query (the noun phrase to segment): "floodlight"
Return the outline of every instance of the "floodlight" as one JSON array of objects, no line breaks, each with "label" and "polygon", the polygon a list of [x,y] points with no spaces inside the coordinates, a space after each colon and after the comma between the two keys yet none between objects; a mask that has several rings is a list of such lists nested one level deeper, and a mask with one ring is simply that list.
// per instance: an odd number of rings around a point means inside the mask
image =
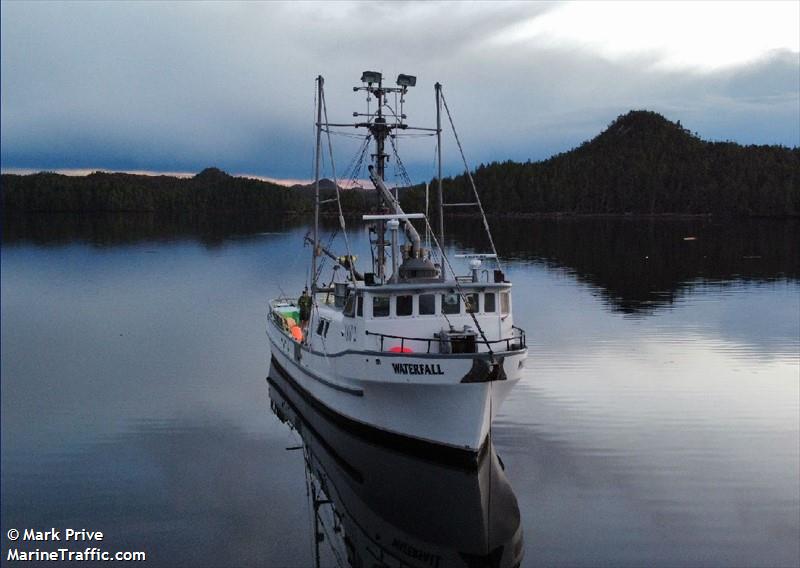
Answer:
[{"label": "floodlight", "polygon": [[414,87],[416,83],[416,77],[411,75],[399,74],[395,83],[399,86],[408,87]]},{"label": "floodlight", "polygon": [[380,72],[370,71],[365,71],[362,73],[361,80],[362,82],[370,84],[375,83],[380,83],[382,79],[382,75]]}]

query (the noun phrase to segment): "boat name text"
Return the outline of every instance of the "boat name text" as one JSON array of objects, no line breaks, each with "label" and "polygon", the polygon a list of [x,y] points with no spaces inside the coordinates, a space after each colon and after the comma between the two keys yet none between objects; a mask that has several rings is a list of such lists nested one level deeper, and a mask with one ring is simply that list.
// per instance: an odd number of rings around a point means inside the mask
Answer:
[{"label": "boat name text", "polygon": [[397,363],[391,363],[395,374],[420,375],[445,375],[439,364],[419,364]]}]

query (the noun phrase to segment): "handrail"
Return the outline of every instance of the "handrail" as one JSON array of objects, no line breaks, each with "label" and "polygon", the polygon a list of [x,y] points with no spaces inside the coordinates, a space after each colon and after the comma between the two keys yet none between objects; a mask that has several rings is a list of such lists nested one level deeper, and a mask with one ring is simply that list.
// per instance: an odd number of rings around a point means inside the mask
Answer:
[{"label": "handrail", "polygon": [[[431,342],[441,343],[446,342],[451,344],[455,341],[462,341],[457,339],[437,338],[435,337],[421,338],[401,336],[379,333],[365,330],[365,335],[371,335],[380,337],[380,350],[384,352],[384,339],[397,339],[401,340],[400,347],[402,352],[406,341],[419,341],[426,342],[427,346],[426,353],[431,353]],[[518,331],[520,335],[494,340],[489,340],[475,339],[475,345],[486,345],[487,349],[491,345],[505,342],[507,351],[512,350],[512,342],[516,342],[514,348],[521,349],[526,347],[526,334],[524,330],[516,326],[512,326],[512,329]]]}]

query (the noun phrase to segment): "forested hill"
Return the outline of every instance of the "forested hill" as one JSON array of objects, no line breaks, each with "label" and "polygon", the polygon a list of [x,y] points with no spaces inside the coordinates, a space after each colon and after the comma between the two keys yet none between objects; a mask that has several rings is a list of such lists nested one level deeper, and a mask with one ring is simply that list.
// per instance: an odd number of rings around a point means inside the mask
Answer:
[{"label": "forested hill", "polygon": [[[707,142],[653,111],[632,111],[619,117],[600,135],[572,150],[539,162],[516,163],[510,161],[479,166],[473,175],[485,209],[491,213],[660,214],[715,214],[779,216],[800,214],[800,148],[791,149],[780,146],[743,146],[730,142]],[[445,202],[472,202],[468,179],[463,175],[443,180]],[[423,192],[416,188],[406,196],[407,206],[415,210],[422,210]]]},{"label": "forested hill", "polygon": [[[800,149],[777,146],[743,146],[729,142],[708,142],[652,111],[632,111],[616,119],[602,134],[574,149],[540,162],[515,163],[510,161],[479,166],[473,175],[486,211],[495,214],[691,214],[800,216]],[[209,168],[190,178],[98,172],[82,177],[45,173],[26,175],[3,174],[0,193],[4,215],[42,211],[95,212],[147,211],[176,215],[217,215],[221,213],[260,215],[303,213],[312,209],[312,192],[308,186],[286,187],[254,179],[231,176],[216,168]],[[463,175],[444,180],[445,202],[473,202],[468,179]],[[344,210],[358,214],[370,208],[374,192],[347,190],[342,192]],[[401,200],[407,211],[425,211],[422,186],[402,191]],[[333,182],[323,180],[324,198],[332,196]]]},{"label": "forested hill", "polygon": [[295,192],[284,186],[249,178],[234,177],[216,168],[208,168],[191,178],[96,172],[86,176],[68,176],[46,172],[24,176],[8,174],[2,175],[2,204],[5,213],[17,211],[106,212],[144,211],[171,214],[199,214],[238,211],[260,212],[289,211],[296,207],[303,208],[293,198]]}]

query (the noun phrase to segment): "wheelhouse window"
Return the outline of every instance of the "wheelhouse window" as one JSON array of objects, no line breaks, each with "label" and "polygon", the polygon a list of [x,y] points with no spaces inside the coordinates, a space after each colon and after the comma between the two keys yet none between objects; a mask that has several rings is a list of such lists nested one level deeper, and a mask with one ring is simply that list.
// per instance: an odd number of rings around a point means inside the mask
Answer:
[{"label": "wheelhouse window", "polygon": [[357,296],[357,306],[356,315],[359,317],[363,317],[363,297],[360,293]]},{"label": "wheelhouse window", "polygon": [[408,316],[412,315],[413,311],[413,295],[402,295],[396,297],[396,316]]},{"label": "wheelhouse window", "polygon": [[510,311],[510,295],[507,291],[500,294],[500,300],[501,314],[504,315],[508,314]]},{"label": "wheelhouse window", "polygon": [[435,306],[435,294],[421,294],[418,298],[419,307],[418,308],[418,313],[421,315],[434,315],[436,311]]},{"label": "wheelhouse window", "polygon": [[461,299],[459,294],[454,292],[442,294],[442,314],[459,314],[461,307]]},{"label": "wheelhouse window", "polygon": [[374,317],[388,317],[390,313],[390,297],[386,296],[373,296],[372,315]]},{"label": "wheelhouse window", "polygon": [[470,293],[465,295],[466,302],[465,307],[467,313],[475,313],[479,312],[479,293]]},{"label": "wheelhouse window", "polygon": [[496,313],[496,294],[493,292],[490,293],[488,292],[484,294],[484,302],[483,311],[486,313]]}]

